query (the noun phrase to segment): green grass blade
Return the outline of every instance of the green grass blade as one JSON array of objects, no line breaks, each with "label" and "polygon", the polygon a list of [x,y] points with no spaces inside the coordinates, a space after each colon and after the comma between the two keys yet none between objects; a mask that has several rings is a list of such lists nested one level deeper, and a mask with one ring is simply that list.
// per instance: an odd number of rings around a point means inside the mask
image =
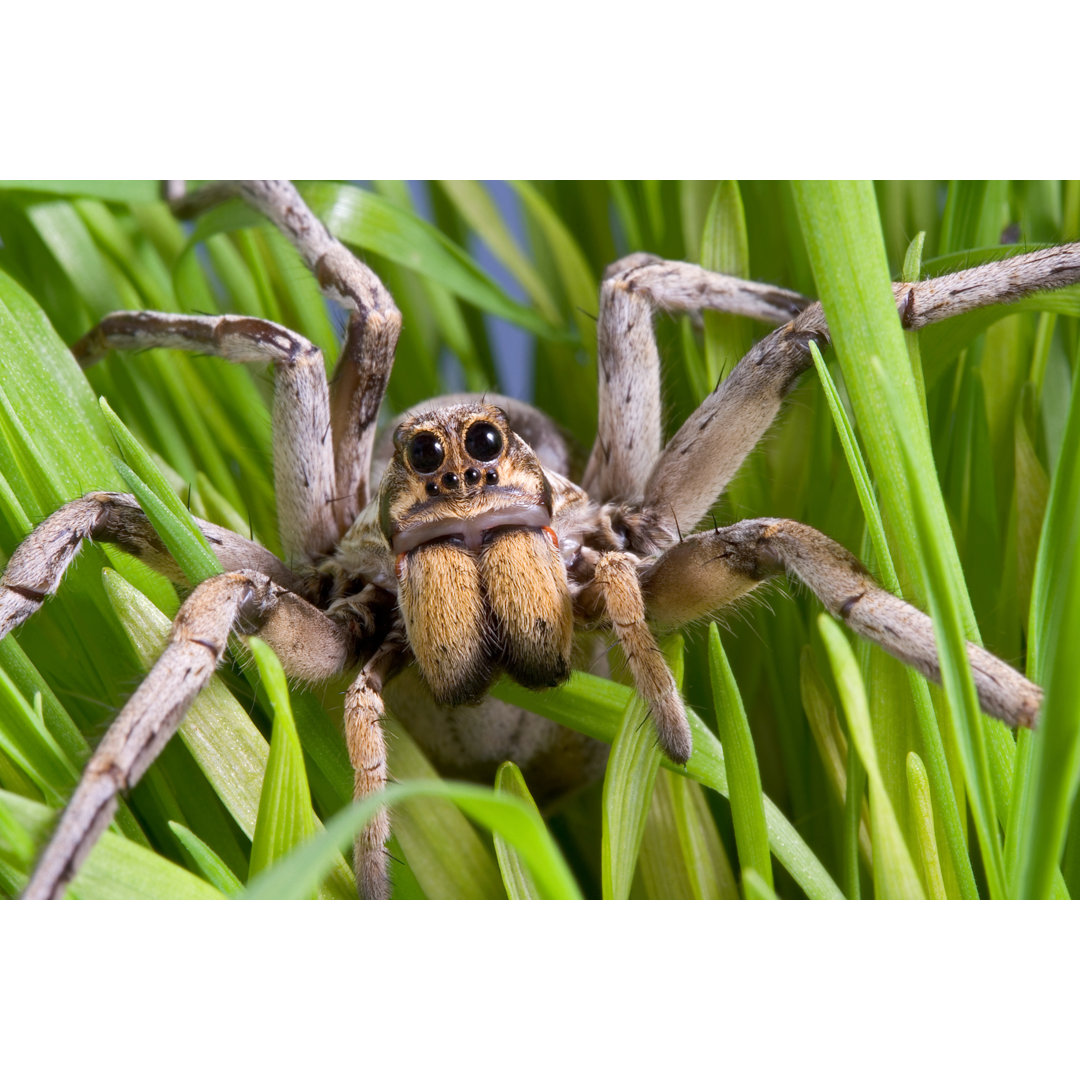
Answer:
[{"label": "green grass blade", "polygon": [[745,900],[776,900],[777,897],[772,887],[751,868],[744,873],[743,883]]},{"label": "green grass blade", "polygon": [[867,775],[854,741],[849,741],[847,748],[845,779],[843,830],[841,842],[842,869],[845,892],[849,899],[860,899],[862,892],[860,869],[860,853],[864,852],[868,866],[873,866],[873,851],[870,836],[868,807],[864,800]]},{"label": "green grass blade", "polygon": [[675,818],[684,868],[689,878],[692,895],[697,899],[737,899],[738,887],[728,854],[702,787],[699,783],[667,770],[664,775],[671,779]]},{"label": "green grass blade", "polygon": [[1038,728],[1031,741],[1031,759],[1019,825],[1018,856],[1011,891],[1016,897],[1037,898],[1051,895],[1070,813],[1080,777],[1080,666],[1076,662],[1080,623],[1080,563],[1075,556],[1080,544],[1080,380],[1074,377],[1073,391],[1062,449],[1051,487],[1033,585],[1031,661],[1034,675],[1043,682],[1046,694]]},{"label": "green grass blade", "polygon": [[[18,415],[13,402],[0,391],[0,465],[3,469],[8,490],[12,496],[21,496],[19,509],[38,518],[50,507],[61,501],[57,478],[49,474],[30,434]],[[7,485],[8,478],[13,482]]]},{"label": "green grass blade", "polygon": [[106,482],[112,471],[107,450],[108,430],[95,403],[95,398],[77,364],[38,305],[15,281],[0,271],[0,377],[6,397],[18,402],[19,417],[28,430],[35,433],[35,450],[67,498]]},{"label": "green grass blade", "polygon": [[681,846],[675,812],[675,784],[687,782],[666,770],[658,770],[650,798],[647,805],[640,847],[637,854],[636,877],[640,888],[633,888],[631,895],[653,900],[687,900],[695,898],[692,884]]},{"label": "green grass blade", "polygon": [[213,554],[206,539],[194,523],[191,516],[150,457],[103,398],[100,404],[107,423],[125,459],[126,464],[117,462],[117,468],[138,499],[144,512],[187,578],[193,585],[222,572],[221,564]]},{"label": "green grass blade", "polygon": [[[250,878],[278,860],[322,829],[313,809],[305,762],[293,714],[292,704],[283,669],[274,651],[257,637],[248,637],[246,642],[255,659],[263,690],[273,711],[273,731],[252,842]],[[318,893],[319,898],[353,899],[356,895],[355,881],[348,863],[340,855],[330,868],[330,873],[321,883]]]},{"label": "green grass blade", "polygon": [[[561,297],[564,314],[578,330],[575,339],[561,346],[554,342],[539,342],[535,356],[534,401],[571,430],[586,445],[595,432],[597,413],[597,382],[595,374],[597,339],[595,320],[598,308],[598,277],[582,251],[577,238],[560,218],[536,185],[519,180],[511,185],[520,199],[527,226],[534,237],[534,245],[549,268],[547,279],[549,291]],[[565,393],[567,386],[574,386],[574,393]]]},{"label": "green grass blade", "polygon": [[73,205],[61,200],[44,199],[28,202],[25,209],[26,215],[49,251],[63,269],[90,311],[99,315],[125,306],[123,292],[106,258],[94,242],[93,237]]},{"label": "green grass blade", "polygon": [[[493,696],[530,710],[592,737],[611,742],[621,726],[624,712],[635,696],[630,688],[579,671],[573,673],[569,682],[557,690],[542,692],[530,691],[507,679],[500,680],[492,689]],[[843,894],[803,838],[772,801],[765,797],[764,804],[770,846],[774,854],[808,897],[815,899],[841,899]],[[719,741],[693,710],[687,708],[694,744],[694,752],[685,767],[678,767],[664,760],[662,764],[694,779],[725,797],[729,796],[723,752]]]},{"label": "green grass blade", "polygon": [[103,201],[83,197],[72,204],[89,231],[96,245],[138,291],[141,305],[160,310],[166,310],[176,306],[167,269],[155,253],[142,246],[137,250],[114,212]]},{"label": "green grass blade", "polygon": [[580,899],[580,893],[566,864],[544,827],[531,808],[515,797],[460,782],[428,781],[407,781],[389,786],[384,791],[345,808],[326,823],[326,830],[252,881],[243,895],[248,899],[300,899],[317,887],[341,848],[347,846],[381,806],[399,806],[409,799],[448,799],[482,825],[499,833],[521,853],[542,897],[548,899]]},{"label": "green grass blade", "polygon": [[272,649],[257,638],[246,639],[274,709],[273,730],[252,845],[250,876],[257,875],[315,834],[316,827],[302,751],[293,718],[284,672]]},{"label": "green grass blade", "polygon": [[149,180],[0,180],[0,190],[20,190],[68,196],[86,196],[116,202],[152,201],[161,198],[160,182]]},{"label": "green grass blade", "polygon": [[579,332],[582,345],[589,353],[594,353],[596,337],[595,325],[588,315],[595,310],[598,292],[598,282],[573,235],[566,228],[534,185],[524,181],[516,181],[511,185],[520,198],[524,212],[533,221],[545,240],[554,260],[560,282]]},{"label": "green grass blade", "polygon": [[227,897],[236,897],[243,891],[243,884],[220,857],[190,829],[176,822],[170,822],[170,828],[207,881]]},{"label": "green grass blade", "polygon": [[[918,550],[935,630],[948,710],[963,757],[965,775],[991,896],[997,899],[1005,895],[1004,859],[998,831],[990,769],[984,734],[984,725],[966,651],[962,603],[950,579],[946,551],[937,541],[931,498],[927,487],[917,482],[917,465],[908,434],[897,411],[892,419],[900,436],[901,466],[914,496],[913,508],[920,545]],[[878,367],[873,359],[870,367]]]},{"label": "green grass blade", "polygon": [[740,865],[743,876],[752,869],[771,890],[773,881],[760,772],[747,717],[740,692],[721,642],[716,623],[709,626],[708,648],[714,707],[721,743],[725,751],[725,764]]},{"label": "green grass blade", "polygon": [[[937,475],[891,287],[873,191],[868,184],[816,183],[794,184],[796,202],[834,344],[860,430],[867,435],[865,449],[877,481],[889,529],[898,540],[901,582],[914,576],[919,544],[911,493],[898,481],[903,475],[899,430],[909,430],[920,478],[919,487],[924,487],[952,581],[962,589],[962,577],[954,546],[945,538],[951,536],[941,493],[931,478]],[[869,360],[875,356],[881,361],[880,375],[876,374]]]},{"label": "green grass blade", "polygon": [[[1035,575],[1040,566],[1039,551],[1043,537],[1051,535],[1050,523],[1046,515],[1050,486],[1046,470],[1039,459],[1028,427],[1027,412],[1034,402],[1033,387],[1029,384],[1016,408],[1015,425],[1015,489],[1017,532],[1018,594],[1021,611],[1029,612],[1030,634],[1027,665],[1029,676],[1033,673],[1042,651],[1041,621],[1046,595],[1043,590],[1039,608],[1033,603]],[[1010,876],[1010,889],[1015,896],[1019,848],[1023,835],[1020,823],[1027,811],[1025,804],[1033,793],[1031,768],[1032,758],[1031,732],[1019,732],[1017,736],[1017,759],[1005,846],[1006,869]],[[1036,380],[1035,369],[1041,365],[1038,357],[1032,366],[1032,380]],[[1075,881],[1069,876],[1069,883],[1075,890]]]},{"label": "green grass blade", "polygon": [[611,180],[609,184],[611,191],[613,204],[618,214],[626,239],[625,247],[631,252],[643,250],[647,247],[634,205],[628,181]]},{"label": "green grass blade", "polygon": [[[701,244],[700,264],[705,268],[745,279],[750,277],[749,248],[744,208],[738,183],[730,180],[720,182],[717,186],[710,205]],[[696,388],[699,400],[712,390],[732,369],[753,344],[752,322],[744,317],[713,311],[703,311],[706,382]]]},{"label": "green grass blade", "polygon": [[[924,556],[936,567],[931,580],[942,593],[928,598],[956,614],[964,636],[978,641],[977,629],[939,485],[919,393],[912,372],[890,285],[874,194],[869,185],[856,183],[795,183],[795,201],[837,353],[882,500],[887,531],[894,537],[901,583],[923,582],[920,599],[926,599],[929,582],[923,571]],[[993,895],[1001,895],[1003,866],[994,806],[1006,811],[1014,757],[1012,738],[1000,724],[984,728],[978,713],[970,714],[958,671],[949,672],[948,682],[958,695],[950,700],[963,753],[965,775]]]},{"label": "green grass blade", "polygon": [[[931,697],[925,679],[909,667],[907,672],[925,757],[928,762],[931,790],[939,811],[940,822],[962,897],[972,899],[977,897],[976,883],[967,850],[964,829],[948,769],[948,765]],[[811,344],[811,353],[858,495],[881,578],[886,588],[900,596],[901,590],[868,472],[838,392],[816,344]],[[925,417],[925,397],[918,383],[922,413]]]},{"label": "green grass blade", "polygon": [[885,533],[884,527],[873,491],[871,481],[857,443],[856,438],[838,392],[816,343],[811,342],[810,351],[854,482],[880,572],[887,588],[898,592],[899,585]]},{"label": "green grass blade", "polygon": [[48,731],[39,712],[21,693],[6,671],[0,669],[0,715],[4,716],[4,723],[0,730],[0,749],[37,787],[52,806],[61,805],[78,779],[78,772]]},{"label": "green grass blade", "polygon": [[515,278],[537,307],[542,316],[555,325],[559,320],[558,310],[543,280],[518,244],[512,232],[501,216],[490,193],[484,185],[476,181],[460,180],[440,181],[441,186],[467,224],[488,247],[500,262]]},{"label": "green grass blade", "polygon": [[[629,898],[657,774],[663,757],[646,703],[635,694],[623,711],[619,730],[613,741],[604,780],[602,838],[602,893],[605,899],[625,899]],[[665,658],[672,668],[677,687],[682,685],[682,637],[674,636],[663,647]]]},{"label": "green grass blade", "polygon": [[850,736],[866,770],[870,787],[871,827],[873,841],[875,893],[879,898],[922,899],[924,894],[898,819],[887,792],[878,760],[864,687],[855,656],[842,630],[827,614],[818,617],[818,627],[827,650],[837,686],[848,722]]},{"label": "green grass blade", "polygon": [[604,810],[602,832],[602,894],[605,899],[625,899],[629,897],[644,831],[649,804],[662,757],[646,704],[635,695],[626,705],[618,732],[613,741],[604,783]]},{"label": "green grass blade", "polygon": [[648,811],[639,859],[640,877],[645,896],[652,899],[739,899],[739,891],[731,864],[701,787],[698,783],[665,768],[658,773]]},{"label": "green grass blade", "polygon": [[[460,364],[466,388],[478,394],[491,389],[496,380],[494,366],[486,346],[477,346],[467,315],[458,299],[446,288],[427,276],[417,278],[420,287],[425,321],[430,320],[446,348],[451,352]],[[409,185],[402,181],[375,181],[376,193],[406,213],[414,213],[413,197]],[[410,318],[407,308],[402,308],[403,322]]]},{"label": "green grass blade", "polygon": [[0,799],[0,858],[14,866],[26,868],[30,866],[35,856],[35,845],[30,831],[19,822],[11,809]]},{"label": "green grass blade", "polygon": [[850,745],[840,725],[834,700],[816,666],[812,647],[808,644],[803,650],[800,666],[800,690],[803,707],[816,745],[826,771],[826,779],[837,803],[843,810],[841,845],[844,891],[848,898],[854,899],[860,896],[860,855],[867,866],[873,865],[868,815],[863,797],[866,777],[855,748]]},{"label": "green grass blade", "polygon": [[[923,267],[922,258],[926,235],[925,231],[920,231],[906,248],[902,271],[902,279],[909,282],[918,281],[923,275]],[[925,376],[923,369],[919,334],[910,333],[905,336],[909,357],[918,395],[923,409],[923,415],[927,415]]]},{"label": "green grass blade", "polygon": [[[441,800],[410,799],[398,806],[394,813],[393,830],[411,871],[425,895],[431,899],[484,899],[503,898],[505,893],[496,858],[457,803]],[[390,773],[400,782],[437,782],[439,775],[401,723],[388,717],[383,723],[387,743]]]},{"label": "green grass blade", "polygon": [[946,899],[945,885],[938,856],[929,783],[925,767],[916,753],[910,752],[907,758],[907,774],[912,812],[914,817],[917,842],[916,846],[924,886],[929,899]]},{"label": "green grass blade", "polygon": [[[196,876],[159,855],[112,832],[106,832],[93,848],[79,872],[69,886],[67,895],[85,899],[122,899],[127,900],[170,899],[175,900],[222,899],[222,893]],[[55,811],[6,791],[0,791],[0,802],[17,823],[30,834],[36,850],[40,851],[55,825]],[[21,888],[25,886],[29,865],[18,867]]]},{"label": "green grass blade", "polygon": [[[502,879],[509,899],[538,899],[540,894],[528,871],[522,858],[516,850],[496,831],[493,838]],[[504,762],[496,773],[495,790],[518,798],[535,812],[537,820],[542,824],[542,819],[519,768],[511,762]]]},{"label": "green grass blade", "polygon": [[943,217],[941,243],[943,250],[954,251],[959,249],[984,247],[997,241],[1007,221],[1007,204],[1008,182],[1000,180],[982,181],[963,180],[949,182]]}]

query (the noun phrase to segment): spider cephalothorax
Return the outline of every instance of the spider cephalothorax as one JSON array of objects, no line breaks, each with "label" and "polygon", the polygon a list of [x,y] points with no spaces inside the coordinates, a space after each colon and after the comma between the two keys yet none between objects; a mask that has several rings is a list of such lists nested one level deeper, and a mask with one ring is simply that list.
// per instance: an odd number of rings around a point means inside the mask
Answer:
[{"label": "spider cephalothorax", "polygon": [[[337,376],[328,382],[319,349],[286,327],[246,317],[117,311],[72,347],[84,364],[110,351],[167,346],[274,366],[275,485],[285,563],[251,540],[198,520],[225,572],[196,586],[179,611],[166,648],[97,750],[27,888],[29,896],[58,896],[110,818],[118,795],[138,780],[212,674],[234,629],[252,630],[272,644],[288,674],[317,683],[350,671],[343,722],[358,798],[380,790],[387,782],[384,697],[428,754],[447,772],[483,778],[507,757],[520,764],[534,793],[558,793],[594,775],[604,756],[597,744],[519,709],[480,699],[500,670],[529,687],[556,685],[571,671],[573,630],[610,631],[650,712],[660,746],[674,762],[686,762],[693,751],[685,707],[654,636],[717,611],[775,574],[791,574],[809,587],[835,618],[935,680],[941,675],[932,623],[922,612],[882,589],[850,553],[806,524],[765,517],[694,531],[775,417],[787,392],[810,363],[810,345],[829,343],[823,309],[796,294],[646,255],[629,256],[608,268],[599,296],[599,432],[580,482],[559,429],[535,408],[504,398],[444,398],[422,404],[398,424],[390,441],[375,442],[375,425],[393,360],[401,319],[391,296],[370,269],[333,238],[287,182],[209,185],[195,194],[196,209],[238,194],[266,215],[293,243],[324,289],[350,312]],[[131,495],[97,492],[56,509],[15,551],[0,582],[0,637],[38,609],[88,538],[112,541],[180,582],[184,578]],[[660,364],[651,322],[656,310],[693,311],[706,307],[775,324],[664,445],[660,420]],[[1080,280],[1080,244],[1018,256],[931,280],[894,286],[900,320],[906,328]],[[1034,724],[1042,691],[994,656],[969,644],[968,657],[983,710],[1014,725]],[[364,828],[356,842],[355,869],[361,896],[388,896],[385,809]]]}]

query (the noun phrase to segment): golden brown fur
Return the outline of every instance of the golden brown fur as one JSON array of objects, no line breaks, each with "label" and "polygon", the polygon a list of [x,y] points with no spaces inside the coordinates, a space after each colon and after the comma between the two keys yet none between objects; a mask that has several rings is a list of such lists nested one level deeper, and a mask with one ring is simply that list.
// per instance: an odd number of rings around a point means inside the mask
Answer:
[{"label": "golden brown fur", "polygon": [[[198,207],[238,195],[266,215],[293,243],[327,295],[346,306],[350,317],[335,379],[328,382],[319,352],[296,333],[261,319],[124,312],[112,314],[74,348],[87,364],[111,348],[213,348],[232,362],[270,361],[274,366],[275,477],[283,547],[302,566],[296,572],[248,540],[199,522],[227,571],[198,585],[181,608],[167,647],[97,750],[31,880],[27,895],[58,896],[110,819],[118,796],[140,776],[210,677],[234,629],[265,635],[292,676],[313,681],[353,672],[345,703],[345,735],[360,797],[383,789],[387,776],[381,717],[390,698],[434,759],[461,775],[488,776],[504,756],[519,761],[537,792],[558,792],[593,775],[604,754],[588,740],[501,704],[473,706],[500,669],[529,686],[555,684],[569,675],[573,629],[613,631],[668,755],[681,763],[693,752],[684,706],[653,634],[683,625],[747,593],[768,576],[791,572],[808,585],[836,617],[935,680],[941,677],[930,619],[877,585],[851,554],[807,525],[766,517],[694,534],[702,516],[773,421],[783,399],[829,333],[821,308],[792,293],[641,254],[610,266],[601,290],[599,320],[600,431],[580,485],[571,478],[571,457],[555,426],[528,405],[443,399],[420,406],[395,428],[392,450],[376,447],[375,426],[401,326],[397,308],[377,276],[329,233],[286,181],[252,181],[202,188]],[[86,539],[110,539],[173,575],[176,569],[130,496],[98,492],[55,510],[15,551],[0,582],[0,637],[41,607]],[[662,447],[659,356],[651,321],[656,310],[735,310],[781,326],[760,341]],[[899,316],[908,327],[1080,280],[1080,244],[1022,255],[931,281],[896,285]],[[1007,665],[971,644],[967,649],[983,709],[1013,724],[1034,724],[1042,692]],[[386,897],[388,818],[383,810],[358,837],[354,867],[362,896]]]}]

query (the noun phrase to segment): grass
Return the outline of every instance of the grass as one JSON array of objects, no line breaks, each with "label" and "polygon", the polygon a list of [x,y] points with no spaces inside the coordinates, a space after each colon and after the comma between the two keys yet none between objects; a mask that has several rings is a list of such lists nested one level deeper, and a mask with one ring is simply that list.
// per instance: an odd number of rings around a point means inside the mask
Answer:
[{"label": "grass", "polygon": [[[1077,183],[738,184],[731,182],[514,183],[499,194],[479,184],[308,184],[301,189],[338,235],[364,253],[397,298],[405,322],[386,415],[448,388],[499,389],[496,320],[527,333],[534,364],[533,397],[587,449],[596,429],[595,325],[597,285],[605,263],[637,247],[822,296],[837,344],[801,385],[715,509],[718,521],[761,515],[799,518],[836,538],[940,620],[949,650],[943,692],[822,616],[815,598],[774,583],[753,602],[667,643],[693,714],[696,752],[685,771],[658,767],[638,737],[641,710],[625,685],[584,674],[541,696],[503,680],[494,693],[617,744],[605,790],[581,793],[544,824],[514,770],[503,770],[493,790],[442,784],[398,722],[390,722],[396,896],[434,897],[622,895],[645,897],[1066,896],[1080,889],[1080,832],[1073,803],[1080,763],[1075,655],[1080,651],[1080,573],[1072,556],[1080,531],[1077,289],[1047,295],[904,336],[888,302],[886,281],[998,257],[1007,227],[1026,245],[1080,235]],[[183,507],[279,549],[270,476],[269,373],[164,351],[110,359],[82,374],[65,348],[113,308],[241,312],[287,323],[336,357],[339,326],[289,245],[240,206],[219,207],[187,231],[173,220],[150,183],[0,186],[0,559],[57,505],[92,489],[135,491],[194,577],[211,571]],[[69,891],[81,897],[347,896],[350,876],[340,851],[375,805],[349,806],[351,776],[340,731],[341,684],[289,691],[265,651],[251,658],[239,643],[180,733],[141,782]],[[44,611],[0,645],[0,895],[14,896],[93,745],[146,669],[179,602],[172,586],[122,553],[103,545],[86,551]],[[763,330],[743,319],[709,314],[699,328],[688,319],[658,320],[669,435]],[[1041,730],[1017,737],[973,708],[963,664],[950,660],[961,631],[1022,668],[1048,690]],[[502,286],[473,257],[483,244],[514,284]]]}]

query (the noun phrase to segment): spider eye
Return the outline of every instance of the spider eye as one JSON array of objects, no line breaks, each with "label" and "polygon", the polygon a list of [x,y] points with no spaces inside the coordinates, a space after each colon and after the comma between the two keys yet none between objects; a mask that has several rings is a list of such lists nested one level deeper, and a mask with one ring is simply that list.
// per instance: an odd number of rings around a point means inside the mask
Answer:
[{"label": "spider eye", "polygon": [[420,432],[410,440],[407,450],[409,462],[418,473],[431,473],[441,465],[445,458],[445,451],[442,443],[436,435],[430,432]]},{"label": "spider eye", "polygon": [[495,459],[501,451],[503,446],[503,437],[499,429],[489,422],[482,421],[475,424],[467,431],[465,438],[465,447],[470,456],[479,461],[489,461]]}]

